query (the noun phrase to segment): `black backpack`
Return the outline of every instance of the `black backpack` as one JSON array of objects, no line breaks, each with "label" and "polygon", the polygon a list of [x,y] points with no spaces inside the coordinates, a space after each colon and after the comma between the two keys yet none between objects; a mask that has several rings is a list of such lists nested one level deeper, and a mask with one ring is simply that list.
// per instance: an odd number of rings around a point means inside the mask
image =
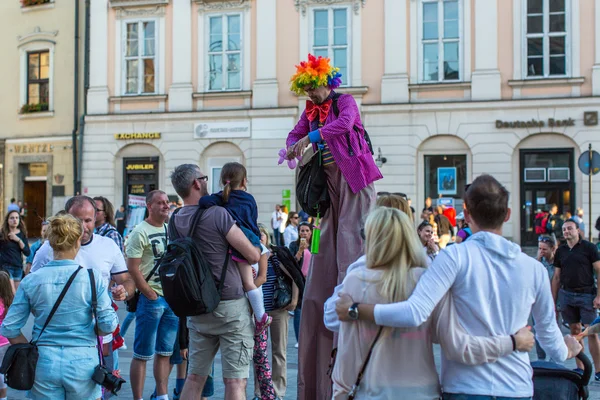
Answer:
[{"label": "black backpack", "polygon": [[325,213],[330,207],[330,198],[328,190],[327,179],[325,172],[322,166],[322,154],[320,149],[313,153],[312,146],[303,154],[303,160],[297,169],[296,186],[296,197],[302,209],[308,214],[313,217],[323,217]]},{"label": "black backpack", "polygon": [[221,300],[221,295],[231,254],[228,249],[223,266],[220,281],[217,285],[213,277],[211,265],[207,261],[198,245],[193,238],[197,225],[205,210],[199,209],[192,217],[189,234],[185,237],[181,237],[174,226],[174,217],[181,209],[176,209],[169,222],[168,232],[170,241],[164,254],[159,262],[158,270],[165,299],[173,311],[178,317],[195,316],[210,313],[216,308]]},{"label": "black backpack", "polygon": [[277,246],[271,245],[271,250],[278,260],[280,264],[282,264],[291,276],[292,279],[286,274],[275,269],[277,276],[281,273],[283,278],[291,285],[291,279],[295,283],[299,290],[299,305],[301,302],[305,286],[305,279],[302,273],[301,268],[296,259],[288,248],[283,246]]}]

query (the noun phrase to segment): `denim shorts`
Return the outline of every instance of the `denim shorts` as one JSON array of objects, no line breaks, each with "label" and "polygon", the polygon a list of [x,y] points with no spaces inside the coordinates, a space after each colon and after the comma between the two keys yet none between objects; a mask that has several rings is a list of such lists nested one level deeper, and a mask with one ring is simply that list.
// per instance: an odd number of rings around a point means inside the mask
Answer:
[{"label": "denim shorts", "polygon": [[504,397],[498,396],[476,395],[460,394],[444,393],[442,398],[445,400],[530,400],[532,397]]},{"label": "denim shorts", "polygon": [[2,268],[10,275],[10,277],[12,280],[17,282],[22,280],[24,275],[23,267],[6,265]]},{"label": "denim shorts", "polygon": [[95,367],[100,363],[97,347],[38,346],[39,356],[36,368],[35,382],[29,394],[28,398],[44,400],[66,399],[81,400],[95,400],[101,396],[101,387],[91,380]]},{"label": "denim shorts", "polygon": [[597,315],[596,311],[593,307],[593,303],[595,296],[594,294],[575,293],[560,289],[558,298],[559,298],[561,313],[564,321],[568,324],[578,323],[580,322],[585,325],[588,325],[593,322]]},{"label": "denim shorts", "polygon": [[141,294],[138,303],[136,313],[136,326],[134,338],[134,350],[133,358],[141,360],[151,360],[156,355],[169,357],[172,355],[175,341],[177,337],[179,319],[172,311],[163,297],[159,296],[157,300],[151,301]]}]

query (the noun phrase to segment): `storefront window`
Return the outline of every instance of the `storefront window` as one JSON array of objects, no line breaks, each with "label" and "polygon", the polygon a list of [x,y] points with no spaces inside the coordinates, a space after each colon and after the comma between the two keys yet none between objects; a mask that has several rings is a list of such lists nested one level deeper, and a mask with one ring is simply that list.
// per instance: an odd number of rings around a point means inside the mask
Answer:
[{"label": "storefront window", "polygon": [[453,198],[455,206],[459,212],[462,208],[462,195],[464,192],[467,181],[467,160],[466,155],[424,155],[425,175],[425,198],[430,197],[436,205],[436,199],[443,198]]}]

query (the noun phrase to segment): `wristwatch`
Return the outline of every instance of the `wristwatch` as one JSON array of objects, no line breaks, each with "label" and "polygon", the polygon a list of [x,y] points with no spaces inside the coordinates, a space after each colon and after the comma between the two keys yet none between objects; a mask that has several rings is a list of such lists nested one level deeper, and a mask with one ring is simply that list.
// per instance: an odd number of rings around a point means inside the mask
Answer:
[{"label": "wristwatch", "polygon": [[359,316],[359,311],[358,309],[359,303],[354,303],[348,310],[348,314],[350,319],[354,320],[358,320]]}]

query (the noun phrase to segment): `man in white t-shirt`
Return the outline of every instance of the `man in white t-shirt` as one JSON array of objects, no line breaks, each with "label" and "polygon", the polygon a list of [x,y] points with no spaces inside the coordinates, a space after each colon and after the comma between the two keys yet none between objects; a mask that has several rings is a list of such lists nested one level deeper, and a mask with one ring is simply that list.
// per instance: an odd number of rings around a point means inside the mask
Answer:
[{"label": "man in white t-shirt", "polygon": [[[95,226],[96,214],[96,208],[94,200],[86,196],[75,196],[67,201],[65,208],[67,212],[82,221],[83,227],[82,245],[75,259],[82,267],[98,270],[108,287],[111,280],[117,283],[111,290],[113,300],[120,301],[131,298],[135,290],[135,284],[127,269],[123,255],[114,241],[108,238],[93,234]],[[33,273],[54,259],[53,251],[47,240],[40,248],[36,254],[32,264],[31,273]],[[104,346],[103,351],[106,357],[111,355],[112,334],[103,337]],[[114,364],[107,359],[106,364],[109,368]]]},{"label": "man in white t-shirt", "polygon": [[275,210],[272,214],[271,223],[273,230],[275,244],[278,246],[281,246],[281,238],[280,227],[282,224],[282,219],[283,221],[282,215],[281,208],[279,204],[275,204]]}]

